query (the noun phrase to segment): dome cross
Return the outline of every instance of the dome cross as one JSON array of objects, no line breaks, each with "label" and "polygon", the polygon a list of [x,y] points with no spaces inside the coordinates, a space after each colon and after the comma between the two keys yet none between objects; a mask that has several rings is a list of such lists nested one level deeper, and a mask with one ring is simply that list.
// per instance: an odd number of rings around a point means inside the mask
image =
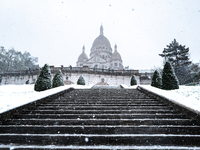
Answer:
[{"label": "dome cross", "polygon": [[100,35],[103,35],[103,26],[101,24],[100,31]]},{"label": "dome cross", "polygon": [[115,47],[115,51],[117,51],[117,46],[116,43],[114,49]]},{"label": "dome cross", "polygon": [[82,51],[85,52],[85,45],[83,45]]}]

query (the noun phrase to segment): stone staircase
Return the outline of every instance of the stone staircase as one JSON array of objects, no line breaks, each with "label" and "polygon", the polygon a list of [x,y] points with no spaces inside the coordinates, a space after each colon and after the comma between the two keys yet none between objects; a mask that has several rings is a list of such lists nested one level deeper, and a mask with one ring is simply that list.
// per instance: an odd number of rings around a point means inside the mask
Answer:
[{"label": "stone staircase", "polygon": [[37,149],[41,150],[48,149],[117,149],[200,149],[200,128],[198,120],[190,118],[183,112],[179,111],[171,106],[150,97],[136,89],[101,89],[95,88],[93,89],[77,89],[62,95],[54,99],[50,99],[46,102],[37,105],[28,109],[24,108],[22,112],[14,114],[12,118],[8,119],[1,119],[0,126],[0,149],[30,150]]}]

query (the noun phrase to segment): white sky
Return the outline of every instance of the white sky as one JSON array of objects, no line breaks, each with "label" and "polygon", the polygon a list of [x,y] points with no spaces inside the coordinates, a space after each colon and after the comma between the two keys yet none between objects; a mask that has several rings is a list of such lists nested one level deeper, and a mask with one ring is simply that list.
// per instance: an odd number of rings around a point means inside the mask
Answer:
[{"label": "white sky", "polygon": [[76,66],[76,62],[82,51],[82,46],[85,45],[87,55],[89,56],[91,47],[93,42],[100,32],[100,25],[103,24],[104,30],[104,34],[110,42],[113,49],[116,42],[118,50],[122,57],[124,66],[129,66],[133,69],[150,69],[162,65],[162,59],[159,55],[168,44],[172,42],[174,38],[181,44],[190,48],[191,60],[198,63],[200,59],[200,0],[0,0],[0,46],[4,46],[7,50],[12,47],[21,52],[28,51],[31,55],[39,58],[39,65],[42,66],[46,63],[50,65],[61,66],[59,65],[70,66],[68,65]]}]

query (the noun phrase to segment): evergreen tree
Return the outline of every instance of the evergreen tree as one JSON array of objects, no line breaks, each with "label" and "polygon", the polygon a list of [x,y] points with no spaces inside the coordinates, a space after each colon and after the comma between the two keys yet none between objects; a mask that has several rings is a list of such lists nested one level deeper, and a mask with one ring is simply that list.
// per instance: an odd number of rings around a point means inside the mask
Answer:
[{"label": "evergreen tree", "polygon": [[186,48],[184,44],[184,46],[180,45],[179,44],[176,40],[175,38],[173,42],[166,46],[168,47],[166,49],[165,47],[162,54],[158,54],[162,57],[163,57],[170,62],[174,69],[176,75],[179,80],[180,84],[184,84],[186,81],[188,77],[188,72],[189,74],[187,67],[192,63],[189,59],[189,48]]},{"label": "evergreen tree", "polygon": [[43,91],[49,89],[53,88],[52,87],[51,73],[50,70],[49,66],[46,64],[45,64],[40,73],[39,77],[38,77],[36,82],[35,85],[34,90],[37,91]]},{"label": "evergreen tree", "polygon": [[162,88],[162,81],[160,73],[156,70],[155,69],[152,79],[151,86],[159,88]]},{"label": "evergreen tree", "polygon": [[137,81],[135,75],[132,75],[131,80],[131,84],[130,82],[131,86],[136,85],[137,85]]},{"label": "evergreen tree", "polygon": [[85,85],[85,81],[82,75],[81,75],[78,80],[77,83],[77,85]]},{"label": "evergreen tree", "polygon": [[166,62],[164,66],[162,77],[162,89],[168,90],[179,89],[179,83],[177,78],[171,65],[170,62]]},{"label": "evergreen tree", "polygon": [[52,81],[52,88],[59,87],[60,86],[64,86],[63,76],[61,70],[59,70],[55,75]]}]

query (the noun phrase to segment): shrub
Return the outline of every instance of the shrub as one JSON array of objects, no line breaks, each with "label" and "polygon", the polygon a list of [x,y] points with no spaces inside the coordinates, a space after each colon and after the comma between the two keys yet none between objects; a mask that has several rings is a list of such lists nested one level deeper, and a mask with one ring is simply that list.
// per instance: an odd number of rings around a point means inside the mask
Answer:
[{"label": "shrub", "polygon": [[168,90],[179,89],[179,83],[177,78],[171,65],[169,62],[166,62],[164,66],[162,77],[162,89]]},{"label": "shrub", "polygon": [[52,87],[53,88],[61,86],[64,86],[63,76],[61,70],[59,70],[55,75],[52,81],[53,82]]},{"label": "shrub", "polygon": [[51,73],[50,70],[49,66],[46,64],[45,64],[40,73],[39,77],[38,77],[34,87],[35,92],[36,91],[43,91],[49,89],[53,88],[52,87]]},{"label": "shrub", "polygon": [[85,85],[85,81],[82,75],[81,75],[78,80],[77,83],[77,85]]},{"label": "shrub", "polygon": [[132,75],[131,80],[131,84],[130,82],[131,86],[133,85],[137,85],[137,81],[135,75]]},{"label": "shrub", "polygon": [[152,86],[158,88],[162,88],[162,81],[160,73],[156,70],[155,70],[152,78],[151,85]]},{"label": "shrub", "polygon": [[196,86],[196,84],[197,83],[193,82],[192,86]]}]

